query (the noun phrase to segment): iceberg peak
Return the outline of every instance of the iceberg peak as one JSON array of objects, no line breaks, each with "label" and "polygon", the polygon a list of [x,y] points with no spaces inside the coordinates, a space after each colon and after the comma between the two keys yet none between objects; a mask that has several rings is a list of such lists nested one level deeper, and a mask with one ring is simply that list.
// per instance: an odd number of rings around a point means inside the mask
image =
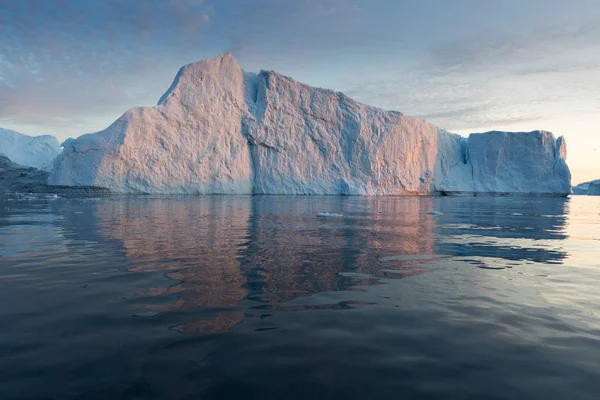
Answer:
[{"label": "iceberg peak", "polygon": [[162,95],[158,102],[158,105],[167,105],[171,97],[181,96],[188,91],[194,91],[194,88],[201,87],[200,83],[205,79],[225,79],[238,71],[241,67],[231,53],[222,53],[217,57],[204,59],[204,60],[188,64],[180,68],[168,90]]}]

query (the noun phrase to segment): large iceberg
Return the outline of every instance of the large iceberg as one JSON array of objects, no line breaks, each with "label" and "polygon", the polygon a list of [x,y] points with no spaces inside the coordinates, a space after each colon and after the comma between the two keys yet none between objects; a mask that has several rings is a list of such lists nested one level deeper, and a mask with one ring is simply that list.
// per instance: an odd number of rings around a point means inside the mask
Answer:
[{"label": "large iceberg", "polygon": [[51,169],[55,158],[61,151],[60,144],[56,138],[50,135],[32,136],[25,135],[15,131],[0,128],[0,154],[10,158],[14,162],[23,166],[32,167],[46,171]]},{"label": "large iceberg", "polygon": [[361,104],[338,92],[308,86],[271,71],[262,71],[258,74],[244,72],[230,53],[182,67],[171,86],[156,106],[131,109],[104,131],[68,140],[49,177],[50,185],[97,186],[123,193],[271,194],[354,194],[358,195],[433,194],[508,194],[567,195],[570,191],[570,173],[566,163],[566,143],[545,131],[522,133],[492,132],[471,135],[467,138],[447,132],[421,119]]}]

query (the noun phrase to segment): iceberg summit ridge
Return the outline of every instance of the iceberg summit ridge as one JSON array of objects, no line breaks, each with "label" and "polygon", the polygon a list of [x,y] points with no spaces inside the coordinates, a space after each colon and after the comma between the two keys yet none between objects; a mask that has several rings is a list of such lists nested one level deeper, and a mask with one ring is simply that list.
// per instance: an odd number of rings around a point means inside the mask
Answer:
[{"label": "iceberg summit ridge", "polygon": [[302,84],[273,71],[244,72],[232,55],[225,53],[217,57],[186,65],[179,70],[171,86],[154,107],[134,107],[126,112],[105,130],[65,141],[61,155],[56,159],[48,180],[50,185],[102,187],[120,193],[203,194],[310,194],[337,195],[522,194],[567,196],[571,191],[569,170],[566,161],[566,143],[562,137],[557,139],[547,131],[473,133],[467,138],[445,131],[422,119],[362,104],[341,93]]}]

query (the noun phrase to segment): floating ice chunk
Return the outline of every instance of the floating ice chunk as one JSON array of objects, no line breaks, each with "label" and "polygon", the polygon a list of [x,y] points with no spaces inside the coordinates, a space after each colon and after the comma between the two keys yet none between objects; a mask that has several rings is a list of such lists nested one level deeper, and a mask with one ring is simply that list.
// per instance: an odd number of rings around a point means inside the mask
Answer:
[{"label": "floating ice chunk", "polygon": [[396,261],[406,261],[423,260],[427,260],[443,258],[448,256],[444,256],[435,254],[429,254],[415,255],[407,254],[405,255],[397,255],[382,257],[379,260],[383,262]]},{"label": "floating ice chunk", "polygon": [[158,313],[151,311],[144,311],[146,312],[142,312],[132,315],[135,317],[153,317],[158,315]]},{"label": "floating ice chunk", "polygon": [[443,213],[438,211],[430,211],[426,213],[428,214],[426,215],[431,215],[436,216],[443,215]]},{"label": "floating ice chunk", "polygon": [[326,213],[321,213],[317,214],[317,217],[326,218],[334,218],[343,217],[343,214],[331,213],[330,213],[324,212]]},{"label": "floating ice chunk", "polygon": [[369,279],[376,278],[372,275],[363,273],[351,272],[339,272],[338,274],[341,276],[357,279]]}]

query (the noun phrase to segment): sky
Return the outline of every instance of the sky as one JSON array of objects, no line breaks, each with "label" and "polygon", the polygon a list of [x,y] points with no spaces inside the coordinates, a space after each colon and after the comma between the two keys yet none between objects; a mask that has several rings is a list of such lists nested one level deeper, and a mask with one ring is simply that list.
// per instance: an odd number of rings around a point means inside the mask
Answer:
[{"label": "sky", "polygon": [[512,0],[492,1],[470,0],[59,0],[0,0],[0,127],[32,135],[51,133],[61,140],[104,129],[132,106],[154,105],[170,85],[180,66],[230,51],[246,71],[275,70],[307,84],[341,91],[364,103],[422,117],[447,130],[463,134],[492,130],[523,131],[541,129],[565,136],[574,183],[600,178],[600,0]]}]

